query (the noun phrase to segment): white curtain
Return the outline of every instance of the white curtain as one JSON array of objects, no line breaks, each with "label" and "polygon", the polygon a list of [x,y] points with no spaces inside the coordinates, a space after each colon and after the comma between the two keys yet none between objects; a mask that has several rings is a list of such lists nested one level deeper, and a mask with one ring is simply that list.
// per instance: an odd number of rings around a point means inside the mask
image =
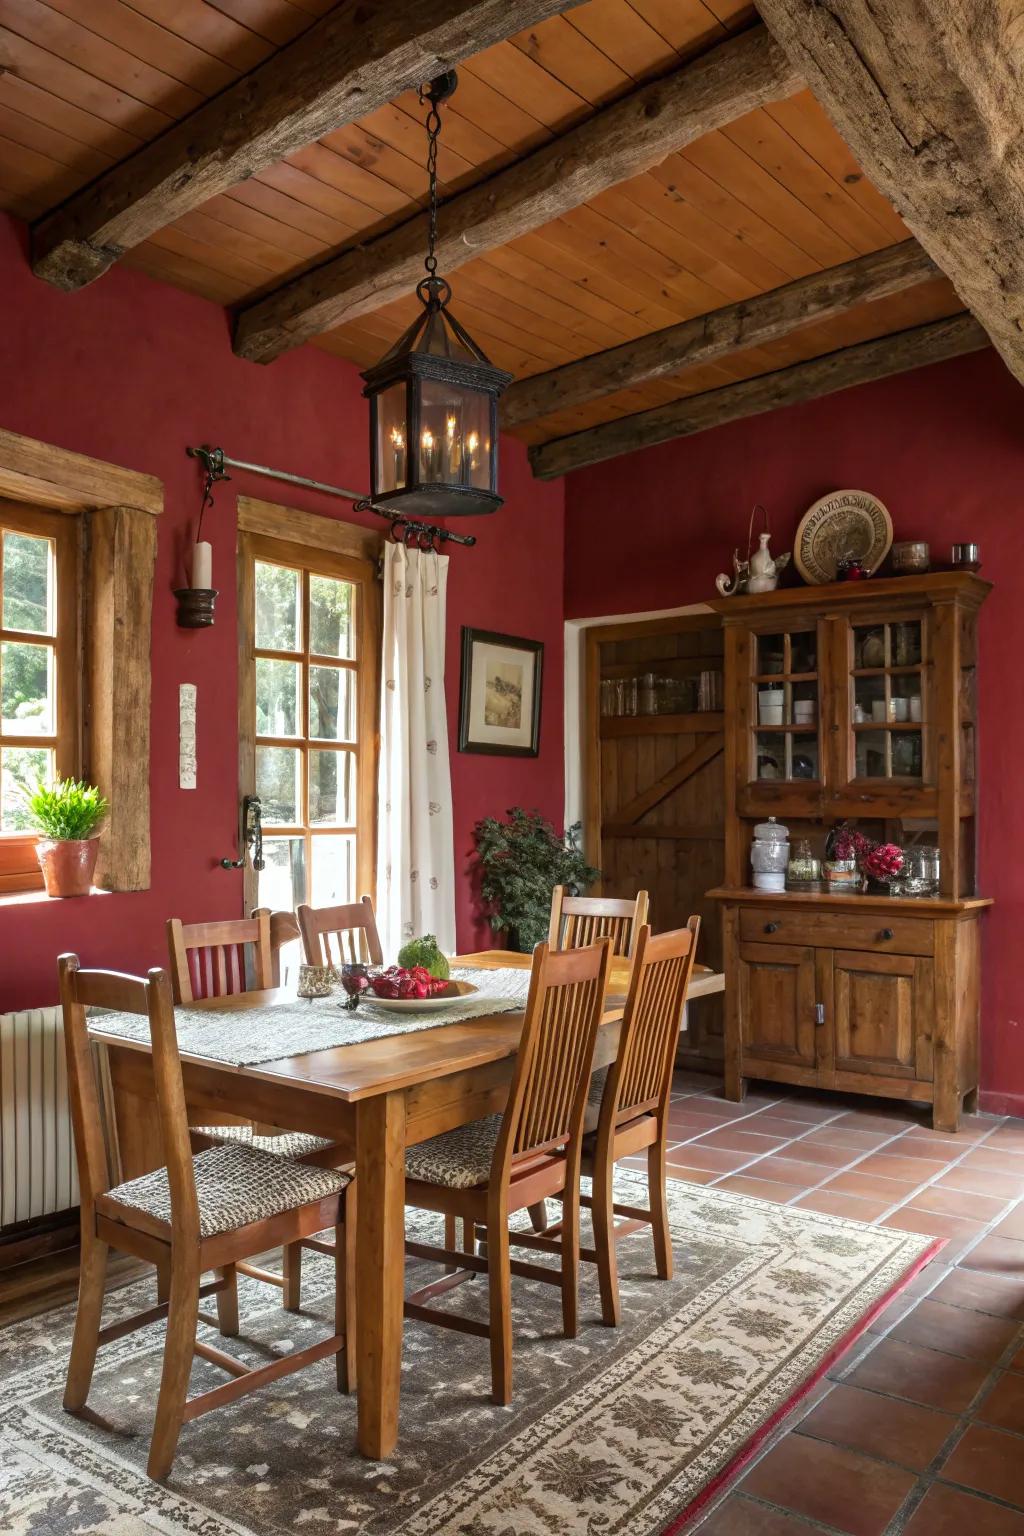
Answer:
[{"label": "white curtain", "polygon": [[394,963],[400,945],[411,937],[434,933],[443,952],[455,952],[454,861],[451,785],[445,698],[445,625],[448,558],[388,542],[385,551],[378,832],[377,917],[386,963]]}]

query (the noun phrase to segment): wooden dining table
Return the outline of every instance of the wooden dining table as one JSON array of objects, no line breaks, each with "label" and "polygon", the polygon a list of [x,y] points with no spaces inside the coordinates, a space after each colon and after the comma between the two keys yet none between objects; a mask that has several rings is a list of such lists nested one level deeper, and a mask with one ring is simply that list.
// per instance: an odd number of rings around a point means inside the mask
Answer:
[{"label": "wooden dining table", "polygon": [[[357,1448],[369,1458],[384,1459],[394,1450],[398,1435],[404,1288],[404,1196],[406,1147],[505,1107],[524,1016],[517,1010],[240,1067],[182,1050],[182,1067],[190,1122],[207,1114],[227,1114],[283,1128],[328,1136],[355,1165],[358,1191],[356,1226]],[[138,1043],[103,1031],[102,1015],[89,1019],[90,1034],[107,1048],[120,1178],[130,1179],[163,1164],[148,1043]],[[594,1062],[596,1068],[614,1059],[628,980],[628,960],[614,960]],[[293,990],[281,988],[210,999],[189,1006],[210,1011],[268,1008],[295,1000]],[[460,955],[457,965],[483,968],[528,967],[532,957],[503,950]],[[723,990],[722,975],[695,967],[689,998]]]}]

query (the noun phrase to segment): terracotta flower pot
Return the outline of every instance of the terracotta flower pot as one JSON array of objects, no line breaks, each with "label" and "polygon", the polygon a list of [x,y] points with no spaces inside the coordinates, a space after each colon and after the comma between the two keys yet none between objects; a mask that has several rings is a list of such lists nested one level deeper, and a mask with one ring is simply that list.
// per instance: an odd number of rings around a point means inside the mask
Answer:
[{"label": "terracotta flower pot", "polygon": [[47,896],[64,898],[88,895],[92,886],[99,850],[99,839],[94,837],[81,840],[56,840],[40,839],[37,845],[37,855],[42,872]]}]

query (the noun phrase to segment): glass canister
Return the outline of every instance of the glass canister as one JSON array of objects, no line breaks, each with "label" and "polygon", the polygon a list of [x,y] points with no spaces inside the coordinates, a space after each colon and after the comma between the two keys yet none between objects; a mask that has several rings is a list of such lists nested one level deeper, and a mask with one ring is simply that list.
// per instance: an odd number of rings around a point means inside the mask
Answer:
[{"label": "glass canister", "polygon": [[810,844],[807,840],[802,840],[796,845],[796,849],[789,860],[786,876],[786,889],[818,889],[821,879],[821,861],[813,855]]},{"label": "glass canister", "polygon": [[775,892],[785,892],[786,874],[789,858],[789,829],[770,816],[768,821],[755,826],[751,854],[754,888]]}]

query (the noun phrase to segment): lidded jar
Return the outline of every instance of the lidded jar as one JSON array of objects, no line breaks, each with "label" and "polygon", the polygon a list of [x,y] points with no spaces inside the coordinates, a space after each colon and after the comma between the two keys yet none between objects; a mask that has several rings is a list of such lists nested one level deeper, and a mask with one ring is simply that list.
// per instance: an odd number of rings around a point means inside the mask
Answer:
[{"label": "lidded jar", "polygon": [[755,826],[751,854],[754,888],[776,892],[784,892],[789,854],[789,828],[769,816],[768,821]]}]

